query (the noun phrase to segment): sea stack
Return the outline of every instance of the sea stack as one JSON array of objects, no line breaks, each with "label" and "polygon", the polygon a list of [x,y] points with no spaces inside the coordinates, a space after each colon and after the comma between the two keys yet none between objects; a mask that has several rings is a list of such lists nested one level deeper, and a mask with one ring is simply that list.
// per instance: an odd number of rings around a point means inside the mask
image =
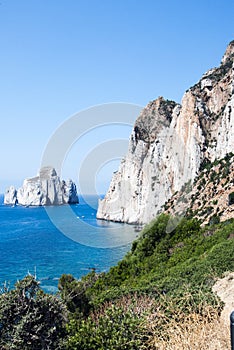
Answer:
[{"label": "sea stack", "polygon": [[8,205],[11,204],[18,204],[26,206],[44,206],[53,205],[74,204],[78,203],[78,197],[75,183],[71,180],[65,181],[60,179],[56,172],[55,168],[47,166],[41,169],[38,176],[31,178],[25,179],[22,186],[17,190],[12,186],[6,190],[4,198],[4,203]]}]

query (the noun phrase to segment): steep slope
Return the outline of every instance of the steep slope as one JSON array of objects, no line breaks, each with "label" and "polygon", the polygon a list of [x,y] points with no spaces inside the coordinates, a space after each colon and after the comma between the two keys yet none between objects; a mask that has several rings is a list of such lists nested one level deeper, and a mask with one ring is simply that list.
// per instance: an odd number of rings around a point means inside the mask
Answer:
[{"label": "steep slope", "polygon": [[234,149],[234,40],[228,46],[219,67],[210,70],[204,74],[200,81],[186,92],[180,105],[172,101],[165,100],[161,97],[147,105],[136,121],[130,139],[128,153],[121,163],[119,170],[114,174],[108,191],[104,199],[100,201],[97,216],[102,219],[132,223],[147,223],[160,212],[165,202],[189,180],[193,181],[198,174],[201,164],[205,161],[213,161],[224,157]]},{"label": "steep slope", "polygon": [[[139,237],[132,245],[131,251],[115,266],[111,268],[108,272],[97,275],[94,271],[77,282],[71,275],[63,276],[60,280],[60,288],[63,297],[72,313],[69,327],[68,350],[107,349],[146,349],[150,350],[169,349],[208,349],[225,350],[229,348],[230,340],[229,330],[225,330],[229,325],[229,318],[220,323],[220,316],[223,306],[217,298],[216,294],[228,296],[226,286],[230,287],[231,281],[225,283],[225,293],[214,283],[228,271],[233,271],[234,267],[234,242],[233,237],[234,219],[212,226],[208,225],[202,228],[197,220],[184,218],[174,230],[168,233],[167,226],[170,219],[168,215],[162,214],[143,229]],[[86,313],[80,321],[81,314],[77,311],[86,308]]]},{"label": "steep slope", "polygon": [[208,224],[212,224],[228,220],[234,217],[234,154],[230,153],[223,158],[212,163],[204,164],[199,174],[195,179],[193,184],[188,184],[182,188],[179,192],[175,193],[164,205],[165,212],[171,215],[191,215],[199,219],[202,223],[202,225]]}]

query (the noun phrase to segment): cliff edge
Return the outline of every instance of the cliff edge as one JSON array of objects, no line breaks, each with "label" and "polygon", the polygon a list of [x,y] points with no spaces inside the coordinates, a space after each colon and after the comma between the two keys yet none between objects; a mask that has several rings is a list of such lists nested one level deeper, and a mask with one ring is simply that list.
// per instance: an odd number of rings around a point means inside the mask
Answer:
[{"label": "cliff edge", "polygon": [[152,220],[162,209],[166,201],[186,183],[193,182],[204,162],[212,162],[216,159],[224,158],[226,154],[233,152],[234,148],[234,40],[228,46],[219,67],[211,69],[203,75],[199,82],[185,92],[181,104],[160,97],[146,106],[137,119],[131,133],[127,155],[122,161],[118,171],[114,174],[108,191],[104,199],[100,201],[96,218],[122,222],[143,224]]}]

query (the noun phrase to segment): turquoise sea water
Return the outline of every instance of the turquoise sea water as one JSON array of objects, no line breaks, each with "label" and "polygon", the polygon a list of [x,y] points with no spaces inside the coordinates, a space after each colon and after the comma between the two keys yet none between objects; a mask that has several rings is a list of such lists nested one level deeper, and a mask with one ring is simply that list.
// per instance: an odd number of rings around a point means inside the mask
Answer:
[{"label": "turquoise sea water", "polygon": [[[59,277],[64,273],[70,273],[79,278],[87,273],[94,267],[97,272],[106,271],[112,266],[116,264],[126,253],[130,249],[132,237],[136,235],[135,228],[129,225],[110,223],[99,220],[96,220],[96,215],[97,197],[89,197],[89,203],[92,202],[92,206],[88,205],[82,198],[80,204],[70,207],[77,221],[75,224],[70,225],[71,220],[65,220],[65,225],[71,232],[71,238],[75,231],[76,233],[75,241],[70,239],[56,228],[51,221],[44,207],[24,207],[20,206],[12,207],[3,205],[3,196],[0,194],[0,285],[9,280],[11,287],[17,280],[22,278],[29,273],[34,274],[36,270],[37,278],[40,282],[43,289],[47,292],[55,292],[56,290]],[[100,248],[100,235],[103,235],[103,239],[112,241],[112,232],[118,232],[120,238],[122,234],[130,238],[124,240],[122,245],[108,248]],[[66,207],[53,207],[49,209],[64,221],[66,211]],[[79,235],[84,235],[86,240],[79,239]],[[82,217],[82,222],[78,219]]]}]

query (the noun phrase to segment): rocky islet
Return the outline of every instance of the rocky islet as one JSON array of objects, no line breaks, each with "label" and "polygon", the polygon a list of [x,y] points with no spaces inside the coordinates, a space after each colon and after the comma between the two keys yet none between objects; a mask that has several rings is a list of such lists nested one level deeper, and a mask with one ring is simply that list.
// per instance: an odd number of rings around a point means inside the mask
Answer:
[{"label": "rocky islet", "polygon": [[57,174],[55,169],[51,167],[43,167],[40,171],[38,176],[31,178],[25,179],[22,186],[18,190],[11,186],[6,190],[4,198],[4,204],[9,205],[15,205],[17,204],[27,206],[44,206],[53,205],[74,204],[78,203],[78,198],[77,191],[75,183],[71,180],[65,181],[60,179],[60,178]]}]

